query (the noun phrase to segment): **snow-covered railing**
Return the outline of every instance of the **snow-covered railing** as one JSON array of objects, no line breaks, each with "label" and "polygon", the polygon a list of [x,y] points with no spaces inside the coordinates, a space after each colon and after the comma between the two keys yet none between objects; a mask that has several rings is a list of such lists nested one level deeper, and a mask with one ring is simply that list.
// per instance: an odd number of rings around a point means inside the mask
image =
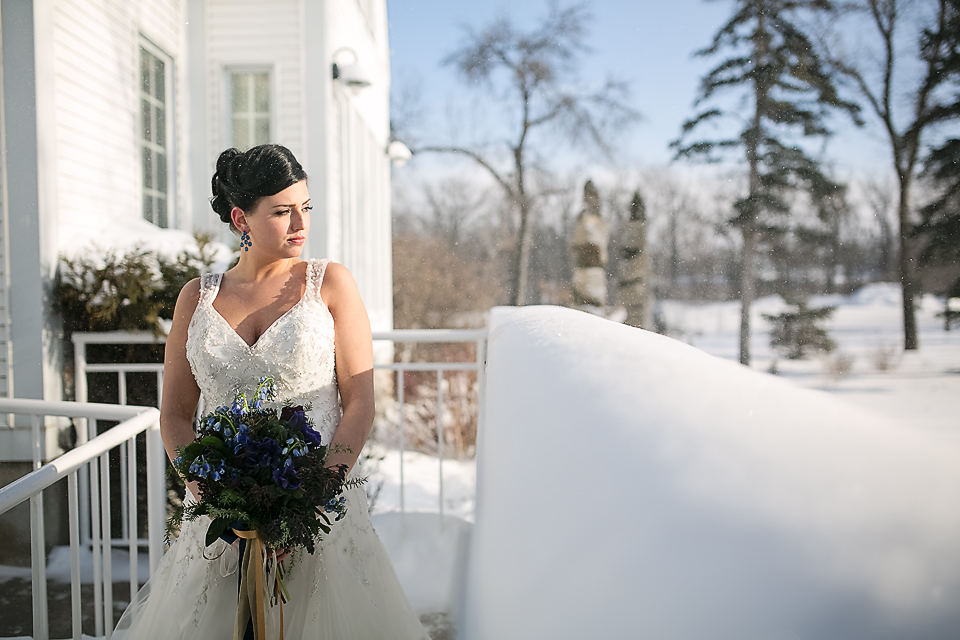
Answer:
[{"label": "snow-covered railing", "polygon": [[[451,371],[476,371],[479,413],[478,418],[478,431],[482,428],[483,416],[484,365],[486,354],[487,329],[463,330],[430,329],[426,330],[398,330],[373,332],[374,342],[411,343],[471,343],[475,345],[475,357],[473,361],[459,362],[404,362],[376,363],[373,369],[397,372],[397,399],[399,407],[400,487],[400,510],[405,513],[403,454],[405,448],[404,435],[404,385],[400,384],[406,371],[434,371],[437,377],[437,423],[439,470],[439,487],[438,512],[443,515],[443,486],[444,428],[442,407],[444,402],[442,381],[445,373]],[[87,401],[87,373],[113,373],[117,375],[120,405],[126,404],[126,373],[155,373],[157,377],[157,396],[159,405],[163,379],[163,367],[161,363],[132,363],[91,364],[87,362],[86,346],[93,344],[161,344],[166,338],[149,332],[106,332],[102,333],[74,333],[73,338],[75,349],[76,395],[78,401]],[[81,514],[86,513],[86,505],[81,503]],[[86,438],[86,428],[77,431]],[[126,540],[117,540],[116,544],[127,545]]]},{"label": "snow-covered railing", "polygon": [[446,371],[473,371],[477,373],[478,389],[478,433],[481,432],[484,417],[483,408],[487,329],[468,330],[436,329],[427,330],[396,330],[384,332],[374,332],[373,341],[391,341],[395,344],[424,342],[437,343],[475,343],[475,359],[471,362],[402,362],[386,364],[375,364],[374,369],[395,371],[397,376],[397,399],[399,407],[400,489],[400,511],[405,514],[404,489],[404,395],[404,373],[408,371],[435,371],[437,378],[437,421],[439,490],[438,503],[438,512],[442,518],[444,510],[443,471],[444,445],[443,402],[443,376]]},{"label": "snow-covered railing", "polygon": [[[163,449],[159,431],[159,411],[154,408],[117,406],[113,405],[0,398],[0,414],[30,415],[33,432],[33,472],[0,489],[0,515],[29,499],[30,505],[31,558],[33,611],[33,639],[49,640],[46,583],[45,535],[43,517],[43,490],[67,477],[72,619],[72,638],[81,640],[80,575],[80,530],[90,524],[89,544],[92,548],[95,625],[95,635],[110,638],[114,621],[112,579],[111,554],[111,489],[109,452],[114,449],[121,451],[121,502],[125,504],[124,527],[135,541],[137,528],[137,470],[136,437],[145,431],[146,444],[147,518],[149,566],[152,573],[162,557],[165,508]],[[95,429],[97,420],[121,421],[117,426],[55,459],[41,466],[40,438],[42,422],[47,415],[92,420]],[[131,602],[138,588],[138,543],[129,544]],[[80,478],[90,487],[89,493],[84,492],[89,510],[95,517],[83,520],[80,510]]]}]

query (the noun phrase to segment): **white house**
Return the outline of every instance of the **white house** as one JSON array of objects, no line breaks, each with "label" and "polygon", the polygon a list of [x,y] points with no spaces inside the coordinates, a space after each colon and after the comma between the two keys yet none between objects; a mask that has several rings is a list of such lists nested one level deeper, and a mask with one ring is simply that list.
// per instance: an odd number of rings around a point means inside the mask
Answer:
[{"label": "white house", "polygon": [[[390,74],[385,0],[4,0],[0,8],[2,46],[0,200],[2,207],[0,282],[0,395],[55,400],[62,396],[58,325],[47,300],[60,254],[135,245],[161,249],[180,248],[194,230],[216,230],[227,244],[236,244],[209,208],[210,180],[220,151],[274,141],[290,148],[306,168],[315,205],[312,231],[304,257],[328,257],[349,266],[356,278],[376,331],[392,328],[388,105]],[[29,431],[0,427],[0,461],[30,460]],[[56,455],[56,428],[49,429],[45,459]]]}]

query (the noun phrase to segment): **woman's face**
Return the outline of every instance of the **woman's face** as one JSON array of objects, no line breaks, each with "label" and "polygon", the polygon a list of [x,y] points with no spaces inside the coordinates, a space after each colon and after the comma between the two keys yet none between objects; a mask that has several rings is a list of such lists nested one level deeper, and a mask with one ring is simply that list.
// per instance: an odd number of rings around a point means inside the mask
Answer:
[{"label": "woman's face", "polygon": [[256,252],[271,257],[283,258],[298,257],[301,253],[309,231],[311,204],[306,181],[300,181],[274,195],[261,198],[252,211],[246,213],[236,207],[233,212],[234,225],[242,231],[248,231],[251,243],[250,252]]}]

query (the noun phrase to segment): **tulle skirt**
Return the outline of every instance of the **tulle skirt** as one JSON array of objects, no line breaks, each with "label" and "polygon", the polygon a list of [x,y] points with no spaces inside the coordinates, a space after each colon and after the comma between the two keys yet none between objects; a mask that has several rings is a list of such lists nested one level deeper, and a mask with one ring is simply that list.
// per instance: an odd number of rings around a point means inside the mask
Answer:
[{"label": "tulle skirt", "polygon": [[[429,638],[408,602],[385,550],[371,524],[363,487],[357,487],[344,492],[347,504],[347,516],[335,524],[313,555],[302,552],[293,554],[283,561],[288,569],[284,581],[291,597],[283,607],[284,636],[290,640],[345,640],[412,639],[425,640]],[[156,572],[138,593],[119,621],[115,636],[127,640],[231,640],[238,601],[238,563],[234,549],[221,540],[206,548],[203,544],[209,519],[202,517],[192,522],[184,522],[180,536],[163,557]],[[279,629],[279,608],[267,605],[267,615],[274,615]]]}]

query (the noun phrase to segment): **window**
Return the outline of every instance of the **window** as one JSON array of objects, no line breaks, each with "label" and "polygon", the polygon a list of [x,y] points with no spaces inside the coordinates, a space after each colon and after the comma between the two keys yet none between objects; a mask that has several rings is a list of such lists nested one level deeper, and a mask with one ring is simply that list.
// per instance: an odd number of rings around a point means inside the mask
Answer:
[{"label": "window", "polygon": [[243,151],[255,146],[270,142],[271,107],[270,72],[265,70],[256,71],[228,71],[230,102],[231,146]]},{"label": "window", "polygon": [[140,67],[141,145],[143,217],[158,226],[165,228],[169,226],[169,182],[168,178],[169,160],[167,133],[168,114],[167,109],[167,62],[150,50],[141,45],[140,52]]}]

